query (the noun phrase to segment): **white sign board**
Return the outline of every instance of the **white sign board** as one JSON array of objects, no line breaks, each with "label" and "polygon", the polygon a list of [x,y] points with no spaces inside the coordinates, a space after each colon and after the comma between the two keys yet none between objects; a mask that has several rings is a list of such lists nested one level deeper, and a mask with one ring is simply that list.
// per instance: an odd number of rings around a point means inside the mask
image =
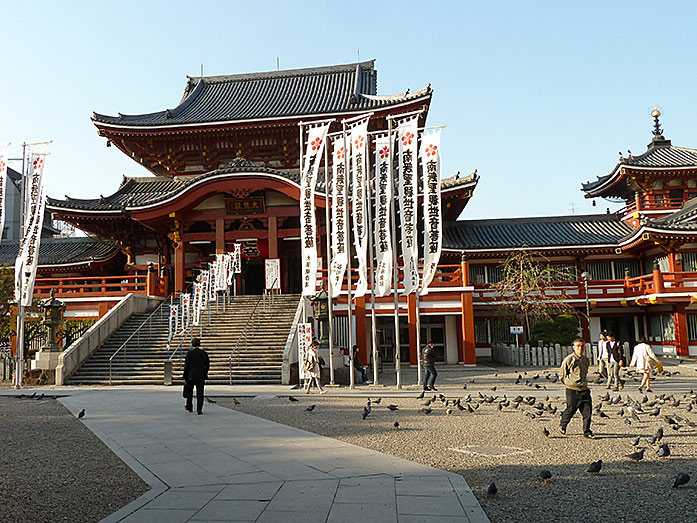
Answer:
[{"label": "white sign board", "polygon": [[312,323],[298,323],[298,359],[299,379],[301,380],[310,378],[309,372],[304,369],[304,365],[309,347],[312,342]]},{"label": "white sign board", "polygon": [[522,334],[524,333],[523,326],[510,326],[510,334]]},{"label": "white sign board", "polygon": [[280,259],[277,258],[273,259],[265,259],[265,290],[280,290],[281,286],[280,281]]}]

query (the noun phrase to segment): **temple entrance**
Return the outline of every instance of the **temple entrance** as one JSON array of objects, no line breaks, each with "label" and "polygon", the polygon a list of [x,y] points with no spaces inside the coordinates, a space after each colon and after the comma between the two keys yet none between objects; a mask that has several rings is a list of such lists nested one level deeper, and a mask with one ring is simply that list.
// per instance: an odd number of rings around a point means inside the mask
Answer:
[{"label": "temple entrance", "polygon": [[263,294],[265,287],[265,260],[260,258],[243,258],[242,263],[241,294],[246,295],[258,295]]},{"label": "temple entrance", "polygon": [[618,316],[616,317],[611,317],[601,318],[601,329],[614,333],[616,339],[621,343],[628,342],[632,348],[636,343],[636,337],[634,321],[634,317]]},{"label": "temple entrance", "polygon": [[421,316],[421,326],[420,341],[423,348],[429,341],[433,341],[434,345],[434,349],[436,356],[436,361],[446,363],[445,350],[445,331],[444,316]]}]

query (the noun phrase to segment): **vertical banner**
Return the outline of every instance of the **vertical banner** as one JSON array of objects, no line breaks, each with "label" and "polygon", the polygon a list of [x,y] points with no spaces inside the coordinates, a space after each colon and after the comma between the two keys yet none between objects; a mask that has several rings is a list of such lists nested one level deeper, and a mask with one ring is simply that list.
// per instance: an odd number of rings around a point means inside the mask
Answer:
[{"label": "vertical banner", "polygon": [[389,168],[389,162],[391,151],[391,146],[388,135],[376,137],[375,144],[375,174],[374,179],[375,191],[374,239],[376,262],[375,270],[376,279],[374,292],[376,296],[383,297],[389,295],[391,291],[392,271],[392,254],[390,213],[393,202],[393,178]]},{"label": "vertical banner", "polygon": [[210,270],[205,270],[200,273],[201,276],[200,281],[201,285],[200,288],[200,295],[201,297],[198,304],[200,310],[206,308],[208,304],[210,293]]},{"label": "vertical banner", "polygon": [[358,265],[359,280],[355,290],[355,297],[364,296],[367,290],[367,235],[366,210],[368,198],[367,169],[366,153],[368,136],[366,136],[369,116],[354,125],[350,130],[351,152],[352,207],[353,230],[354,243]]},{"label": "vertical banner", "polygon": [[421,154],[422,166],[424,224],[424,265],[421,295],[427,294],[427,288],[435,275],[442,248],[441,184],[440,178],[441,172],[441,151],[440,147],[441,129],[436,129],[422,134]]},{"label": "vertical banner", "polygon": [[209,276],[208,283],[208,298],[210,302],[217,302],[217,290],[216,286],[217,276],[217,264],[215,261],[211,264],[210,262],[208,265]]},{"label": "vertical banner", "polygon": [[170,308],[170,312],[168,326],[168,344],[172,339],[177,334],[179,314],[179,305],[172,305]]},{"label": "vertical banner", "polygon": [[417,290],[419,282],[418,267],[417,218],[417,205],[418,189],[416,168],[417,164],[417,129],[418,115],[399,123],[398,127],[399,153],[398,157],[399,180],[398,190],[400,207],[399,212],[401,220],[401,241],[404,270],[403,282],[405,295],[411,294]]},{"label": "vertical banner", "polygon": [[302,294],[306,296],[314,295],[316,291],[317,247],[315,209],[314,199],[317,176],[325,145],[326,136],[330,123],[326,122],[315,126],[307,130],[307,145],[305,151],[304,165],[302,166],[300,196],[301,236],[301,241],[303,272]]},{"label": "vertical banner", "polygon": [[228,267],[227,258],[226,254],[217,254],[215,263],[216,265],[216,274],[215,287],[216,291],[225,291],[227,288],[227,279]]},{"label": "vertical banner", "polygon": [[312,323],[298,323],[298,359],[299,379],[301,380],[310,378],[309,371],[305,370],[304,365],[307,355],[308,348],[312,342]]},{"label": "vertical banner", "polygon": [[193,326],[199,326],[200,320],[201,311],[202,291],[202,284],[199,282],[195,282],[193,288],[193,300],[192,304]]},{"label": "vertical banner", "polygon": [[334,230],[334,238],[331,246],[332,256],[330,271],[332,298],[338,297],[341,291],[343,279],[348,263],[348,228],[345,214],[347,190],[345,167],[345,161],[344,136],[339,136],[332,141],[332,149],[333,178],[331,190],[331,217]]},{"label": "vertical banner", "polygon": [[272,259],[265,259],[265,290],[280,290],[281,286],[280,277],[280,259],[276,258]]},{"label": "vertical banner", "polygon": [[182,331],[187,329],[191,320],[191,314],[190,310],[191,302],[191,294],[186,293],[180,295],[180,305],[181,315],[180,313],[181,321],[181,327]]},{"label": "vertical banner", "polygon": [[8,156],[9,143],[7,144],[0,144],[0,242],[4,228],[6,211],[6,188]]},{"label": "vertical banner", "polygon": [[21,241],[15,265],[15,299],[24,306],[30,306],[32,299],[40,246],[41,233],[46,202],[44,182],[44,169],[46,152],[32,152],[30,156],[30,167],[32,174],[23,180],[27,183],[28,203],[26,213],[24,235]]}]

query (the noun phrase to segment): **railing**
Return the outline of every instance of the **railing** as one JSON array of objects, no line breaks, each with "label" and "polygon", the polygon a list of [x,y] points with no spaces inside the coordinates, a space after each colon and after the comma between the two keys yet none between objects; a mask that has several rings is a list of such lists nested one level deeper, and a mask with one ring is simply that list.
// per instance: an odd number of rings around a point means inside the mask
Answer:
[{"label": "railing", "polygon": [[[164,296],[166,292],[164,279],[154,275],[150,276],[146,275],[132,275],[64,278],[37,278],[34,290],[34,296],[42,299],[50,296],[51,289],[55,289],[56,297],[60,298],[83,297],[121,297],[131,293],[147,295],[149,290],[151,295]],[[150,285],[147,283],[150,277]]]},{"label": "railing", "polygon": [[149,337],[152,338],[152,318],[159,310],[160,314],[160,319],[162,319],[162,310],[165,304],[169,303],[171,296],[161,302],[145,320],[141,324],[113,354],[109,359],[109,383],[112,384],[112,362],[117,355],[123,350],[123,361],[125,366],[126,360],[126,349],[128,344],[134,336],[136,336],[137,350],[140,350],[140,333],[144,326],[148,323],[150,328]]},{"label": "railing", "polygon": [[618,213],[624,215],[633,213],[637,211],[650,210],[674,210],[680,208],[688,198],[681,197],[677,198],[663,197],[665,198],[655,198],[655,196],[647,196],[640,199],[638,208],[635,200],[630,201],[627,205],[619,210]]},{"label": "railing", "polygon": [[[245,346],[246,348],[248,343],[247,330],[250,325],[254,325],[256,312],[260,303],[264,300],[265,304],[264,308],[266,308],[266,300],[268,295],[264,292],[256,302],[253,310],[244,327],[242,332],[238,338],[234,347],[229,356],[229,377],[230,385],[232,385],[232,374],[233,358],[244,336],[245,341]],[[276,278],[271,286],[271,288],[275,287],[277,280]],[[270,295],[270,299],[273,300],[273,295]]]}]

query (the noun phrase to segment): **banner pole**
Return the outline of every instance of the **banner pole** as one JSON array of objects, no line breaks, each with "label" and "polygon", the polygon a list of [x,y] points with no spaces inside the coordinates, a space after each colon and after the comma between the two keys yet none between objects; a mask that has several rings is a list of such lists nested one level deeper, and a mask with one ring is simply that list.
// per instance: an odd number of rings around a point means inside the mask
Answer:
[{"label": "banner pole", "polygon": [[[397,241],[396,212],[395,210],[397,202],[395,200],[391,208],[391,216],[393,263],[393,284],[394,306],[394,336],[395,344],[394,353],[396,377],[396,385],[397,389],[401,389],[401,353],[399,323],[399,307],[398,284],[398,270]],[[390,154],[389,155],[389,170],[393,174],[393,151],[394,143],[393,138],[392,119],[388,118],[388,130]],[[393,183],[397,181],[396,177],[393,177]]]},{"label": "banner pole", "polygon": [[329,351],[330,385],[334,385],[333,349],[334,345],[333,326],[333,309],[332,284],[330,276],[331,268],[331,243],[330,224],[329,201],[329,176],[328,153],[328,143],[325,143],[324,157],[325,165],[325,226],[326,248],[326,256],[327,262],[326,266],[328,301],[328,323]]},{"label": "banner pole", "polygon": [[[346,245],[348,246],[347,259],[347,295],[348,329],[349,370],[350,384],[351,389],[355,388],[355,378],[353,364],[353,342],[352,319],[352,299],[351,295],[352,277],[351,271],[352,263],[351,264],[352,257],[350,252],[351,240],[351,231],[352,227],[346,227],[346,236],[347,234]],[[344,160],[344,171],[348,180],[351,180],[348,162],[348,153],[346,137],[346,122],[342,121],[343,132]],[[345,200],[345,219],[349,217],[348,202],[348,196]]]},{"label": "banner pole", "polygon": [[[370,275],[371,317],[371,336],[373,369],[373,384],[378,385],[378,371],[377,344],[375,300],[375,266],[373,258],[374,254],[374,243],[372,221],[373,212],[372,211],[373,199],[371,193],[372,183],[366,183],[367,199],[366,211],[367,215],[368,254]],[[377,182],[377,171],[374,175],[375,184]]]},{"label": "banner pole", "polygon": [[[299,125],[299,164],[298,171],[301,179],[302,179],[303,167],[303,156],[304,152],[303,141],[303,134],[304,124],[301,120],[298,125]],[[303,305],[303,314],[302,323],[307,323],[307,301],[306,296],[302,295]]]},{"label": "banner pole", "polygon": [[416,336],[417,358],[417,384],[420,385],[422,384],[422,378],[421,355],[421,331],[420,308],[419,291],[420,287],[421,286],[417,287],[415,300],[416,306]]}]

